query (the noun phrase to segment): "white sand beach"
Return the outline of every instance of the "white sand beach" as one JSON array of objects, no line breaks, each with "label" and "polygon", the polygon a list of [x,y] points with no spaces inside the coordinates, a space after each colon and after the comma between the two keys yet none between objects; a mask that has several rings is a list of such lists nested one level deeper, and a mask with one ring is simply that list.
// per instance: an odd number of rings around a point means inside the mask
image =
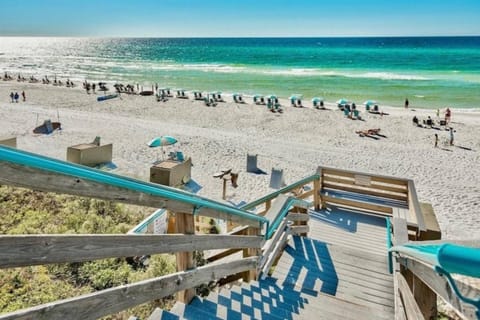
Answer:
[{"label": "white sand beach", "polygon": [[[480,112],[453,110],[451,126],[455,129],[455,146],[448,146],[449,132],[442,130],[418,128],[412,125],[412,118],[415,114],[419,119],[436,118],[435,111],[380,107],[387,115],[366,114],[363,106],[358,106],[365,121],[347,119],[334,105],[326,105],[330,110],[318,110],[311,108],[311,101],[305,100],[306,108],[292,108],[287,101],[281,101],[286,108],[282,114],[269,112],[265,106],[253,105],[249,97],[246,104],[234,104],[230,96],[225,96],[226,103],[220,103],[215,107],[207,107],[200,101],[170,98],[168,102],[157,102],[154,96],[122,95],[121,99],[97,102],[94,94],[87,95],[81,86],[73,89],[48,85],[21,83],[14,81],[0,81],[0,136],[17,136],[17,148],[64,160],[68,146],[91,141],[96,136],[100,136],[102,144],[113,143],[113,161],[117,168],[113,172],[148,181],[150,164],[162,157],[160,148],[151,149],[146,145],[152,138],[163,135],[172,135],[180,142],[173,146],[165,147],[166,151],[180,150],[193,159],[192,179],[202,186],[199,195],[221,200],[222,182],[212,176],[218,171],[230,168],[240,172],[238,188],[228,187],[227,200],[236,203],[253,200],[271,191],[269,185],[271,167],[284,169],[287,184],[314,173],[318,165],[414,179],[420,201],[432,203],[445,239],[459,239],[480,238]],[[31,131],[46,119],[57,121],[58,115],[63,129],[50,135],[36,135]],[[245,172],[247,153],[258,154],[258,167],[269,174],[259,175]],[[383,137],[371,138],[358,136],[354,131],[380,127]],[[26,102],[10,103],[10,91],[24,91],[27,97]],[[439,148],[434,148],[434,133],[439,134]]]}]

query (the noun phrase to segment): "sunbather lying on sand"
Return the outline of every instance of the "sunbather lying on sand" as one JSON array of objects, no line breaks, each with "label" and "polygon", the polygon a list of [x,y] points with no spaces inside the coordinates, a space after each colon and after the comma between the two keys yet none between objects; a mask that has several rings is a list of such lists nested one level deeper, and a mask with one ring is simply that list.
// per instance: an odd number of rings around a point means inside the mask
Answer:
[{"label": "sunbather lying on sand", "polygon": [[374,135],[379,135],[379,133],[381,129],[379,128],[377,129],[370,129],[357,131],[355,132],[361,136]]}]

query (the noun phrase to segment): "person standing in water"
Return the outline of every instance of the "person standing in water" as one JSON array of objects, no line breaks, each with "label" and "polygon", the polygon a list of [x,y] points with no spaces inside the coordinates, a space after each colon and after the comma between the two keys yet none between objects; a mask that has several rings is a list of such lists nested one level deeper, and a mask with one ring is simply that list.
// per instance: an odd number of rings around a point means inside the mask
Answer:
[{"label": "person standing in water", "polygon": [[408,109],[409,105],[409,101],[407,97],[405,100],[405,108]]}]

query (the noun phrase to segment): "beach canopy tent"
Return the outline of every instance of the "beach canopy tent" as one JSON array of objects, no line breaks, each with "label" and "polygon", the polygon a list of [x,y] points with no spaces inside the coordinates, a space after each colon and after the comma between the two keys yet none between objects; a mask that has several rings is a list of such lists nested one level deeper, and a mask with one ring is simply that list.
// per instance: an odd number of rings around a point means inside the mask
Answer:
[{"label": "beach canopy tent", "polygon": [[369,106],[371,106],[377,104],[377,102],[373,100],[368,100],[364,102],[364,105]]},{"label": "beach canopy tent", "polygon": [[177,98],[188,98],[188,96],[186,94],[184,89],[178,88],[180,89],[175,89],[175,90],[177,94]]},{"label": "beach canopy tent", "polygon": [[233,93],[232,97],[235,102],[244,102],[243,99],[243,95],[240,93]]},{"label": "beach canopy tent", "polygon": [[201,99],[199,100],[203,100],[203,95],[202,91],[197,90],[193,90],[192,93],[194,94],[194,98],[198,100]]},{"label": "beach canopy tent", "polygon": [[314,107],[318,108],[319,107],[323,107],[324,100],[323,97],[314,97],[313,99],[312,97],[312,102]]},{"label": "beach canopy tent", "polygon": [[302,100],[303,98],[303,96],[299,94],[293,94],[295,95],[291,95],[289,98],[293,103],[293,101]]},{"label": "beach canopy tent", "polygon": [[265,103],[264,98],[264,96],[259,94],[255,94],[253,97],[253,102],[257,104],[263,104]]},{"label": "beach canopy tent", "polygon": [[364,106],[365,104],[366,111],[370,111],[370,108],[373,106],[376,111],[378,110],[377,102],[373,100],[368,100],[364,102]]}]

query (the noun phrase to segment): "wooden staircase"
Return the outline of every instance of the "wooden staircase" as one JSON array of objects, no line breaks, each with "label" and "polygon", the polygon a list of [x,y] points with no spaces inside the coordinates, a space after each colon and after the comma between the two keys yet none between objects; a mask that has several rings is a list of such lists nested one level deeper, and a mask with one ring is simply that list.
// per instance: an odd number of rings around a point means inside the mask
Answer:
[{"label": "wooden staircase", "polygon": [[394,319],[394,297],[393,278],[388,272],[386,256],[353,249],[337,244],[330,244],[309,238],[294,236],[289,242],[272,275],[264,279],[221,290],[217,293],[213,292],[206,298],[195,297],[189,305],[177,302],[170,312],[157,309],[148,320],[171,319],[338,319]]}]

